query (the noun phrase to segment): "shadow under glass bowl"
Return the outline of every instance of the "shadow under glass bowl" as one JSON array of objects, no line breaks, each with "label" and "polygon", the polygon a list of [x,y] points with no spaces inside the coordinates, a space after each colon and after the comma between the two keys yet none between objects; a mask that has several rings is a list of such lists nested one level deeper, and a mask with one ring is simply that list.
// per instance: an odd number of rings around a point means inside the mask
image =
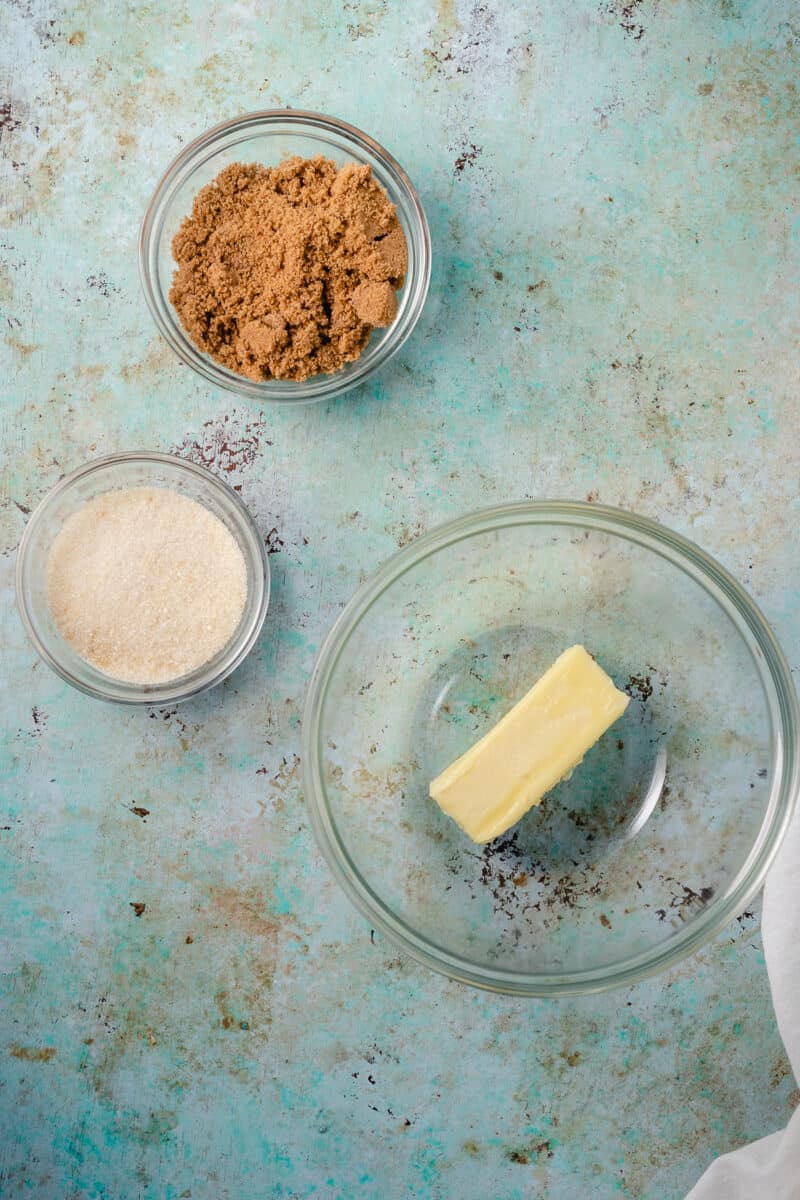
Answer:
[{"label": "shadow under glass bowl", "polygon": [[[623,986],[670,966],[699,947],[744,908],[760,886],[789,822],[798,791],[798,704],[786,661],[762,615],[734,578],[694,544],[646,519],[594,504],[521,503],[470,515],[430,532],[389,560],[357,593],[332,629],[315,666],[305,706],[303,740],[305,792],[316,837],[339,883],[370,922],[424,964],[460,981],[498,991],[541,997]],[[503,837],[476,847],[428,796],[428,782],[501,718],[566,647],[582,642],[632,699],[626,711],[575,770]]]},{"label": "shadow under glass bowl", "polygon": [[[359,385],[385,365],[409,337],[423,309],[430,281],[431,255],[429,231],[422,207],[410,180],[398,163],[374,139],[347,123],[319,114],[294,110],[271,110],[247,114],[223,123],[202,134],[183,150],[160,179],[142,222],[139,244],[140,276],[147,304],[161,334],[179,357],[207,381],[255,400],[295,403],[329,399]],[[341,164],[352,162],[368,165],[396,208],[407,243],[408,267],[403,288],[398,293],[398,313],[390,327],[374,330],[360,358],[332,374],[319,375],[302,382],[274,379],[258,382],[232,372],[198,349],[187,335],[168,297],[176,265],[170,247],[183,218],[190,214],[195,194],[234,161],[274,166],[294,154],[306,158],[321,154]]]},{"label": "shadow under glass bowl", "polygon": [[[95,698],[127,704],[162,705],[184,701],[218,684],[238,666],[254,646],[264,623],[270,596],[270,572],[263,540],[243,502],[231,488],[199,466],[171,455],[153,452],[133,452],[116,454],[88,462],[60,481],[43,499],[30,516],[18,549],[16,568],[17,605],[29,638],[46,663],[71,685]],[[75,652],[56,627],[47,601],[46,572],[50,547],[66,519],[93,498],[108,492],[135,487],[164,487],[201,503],[226,526],[242,552],[247,572],[247,593],[240,622],[226,645],[206,663],[182,677],[161,683],[144,685],[118,680],[98,670]]]}]

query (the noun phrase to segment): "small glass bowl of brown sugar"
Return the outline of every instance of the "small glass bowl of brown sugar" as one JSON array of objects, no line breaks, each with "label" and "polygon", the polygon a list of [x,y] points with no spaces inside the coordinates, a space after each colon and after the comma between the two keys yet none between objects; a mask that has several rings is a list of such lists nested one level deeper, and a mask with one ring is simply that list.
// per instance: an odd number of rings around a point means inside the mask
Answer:
[{"label": "small glass bowl of brown sugar", "polygon": [[44,661],[69,684],[95,698],[131,705],[166,705],[189,699],[223,681],[243,660],[257,642],[269,604],[270,574],[263,539],[240,497],[226,483],[189,461],[155,451],[116,454],[88,462],[60,481],[32,511],[19,546],[16,567],[17,605],[29,637]]},{"label": "small glass bowl of brown sugar", "polygon": [[[259,401],[304,402],[329,399],[364,383],[406,342],[422,312],[430,281],[431,251],[427,220],[412,184],[398,163],[374,139],[347,123],[319,114],[294,110],[253,112],[215,126],[188,145],[163,174],[145,214],[140,235],[140,274],[147,303],[162,335],[181,359],[209,382]],[[326,188],[333,201],[343,186],[351,199],[370,192],[383,206],[382,213],[352,206],[351,229],[362,236],[365,228],[389,266],[366,272],[360,284],[347,209],[324,213],[323,234],[313,212],[306,212],[306,225],[286,240],[286,221],[295,221],[295,208],[280,209],[284,198],[300,187],[306,196]],[[298,275],[296,258],[308,257],[310,244],[328,256],[323,281]],[[236,200],[247,188],[255,193],[247,213]],[[205,253],[210,229],[219,248],[216,258]],[[316,321],[304,319],[317,286]],[[344,297],[345,281],[353,279],[354,291]],[[363,319],[360,325],[351,318],[353,307]],[[300,301],[291,293],[294,277]]]}]

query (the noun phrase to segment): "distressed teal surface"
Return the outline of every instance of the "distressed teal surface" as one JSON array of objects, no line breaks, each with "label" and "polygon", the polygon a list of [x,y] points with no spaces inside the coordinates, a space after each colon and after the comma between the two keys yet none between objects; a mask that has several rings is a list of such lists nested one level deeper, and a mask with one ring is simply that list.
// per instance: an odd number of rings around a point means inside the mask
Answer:
[{"label": "distressed teal surface", "polygon": [[[319,643],[360,580],[419,531],[477,505],[530,496],[592,497],[658,518],[696,539],[743,580],[775,625],[795,669],[800,661],[797,425],[800,235],[798,196],[800,22],[791,0],[578,0],[522,5],[398,3],[64,4],[8,0],[0,6],[0,325],[2,329],[2,807],[0,811],[0,1191],[4,1197],[226,1200],[272,1198],[679,1198],[715,1154],[783,1125],[799,1097],[773,1023],[756,912],[745,914],[691,962],[629,991],[576,1002],[533,1003],[478,994],[424,972],[371,932],[338,891],[312,843],[300,788],[299,727],[305,684]],[[156,337],[136,279],[137,226],[157,177],[181,146],[212,123],[253,108],[288,105],[330,112],[364,127],[400,159],[418,187],[432,227],[435,261],[430,299],[415,336],[375,382],[326,407],[259,410],[199,382]],[[177,710],[126,712],[77,695],[34,658],[12,606],[14,554],[28,511],[64,473],[96,454],[141,447],[186,452],[239,487],[273,550],[274,601],[259,647],[225,686]]]}]

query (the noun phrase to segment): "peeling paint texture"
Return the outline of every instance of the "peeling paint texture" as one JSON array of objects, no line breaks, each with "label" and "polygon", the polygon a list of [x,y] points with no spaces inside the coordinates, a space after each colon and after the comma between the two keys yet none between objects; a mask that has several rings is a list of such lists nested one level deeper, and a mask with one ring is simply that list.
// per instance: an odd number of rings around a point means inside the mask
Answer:
[{"label": "peeling paint texture", "polygon": [[[773,1023],[756,907],[678,970],[625,992],[570,1002],[532,1003],[469,991],[407,962],[349,907],[314,848],[301,794],[299,717],[313,656],[343,603],[388,554],[434,524],[477,506],[526,497],[594,498],[660,519],[700,542],[747,584],[799,666],[798,445],[800,18],[792,0],[589,0],[528,4],[370,0],[104,4],[4,0],[0,5],[0,585],[3,589],[0,796],[0,1194],[71,1200],[424,1199],[678,1200],[715,1155],[784,1125],[799,1097]],[[406,166],[431,219],[435,261],[430,299],[414,337],[376,380],[328,406],[262,410],[201,383],[157,337],[137,283],[137,226],[158,176],[183,145],[213,123],[247,110],[289,105],[331,112],[368,130]],[[92,456],[132,448],[172,449],[220,473],[248,503],[270,548],[275,595],[263,637],[245,664],[220,688],[175,710],[125,711],[75,694],[34,657],[13,608],[14,552],[30,510],[61,475]]]}]

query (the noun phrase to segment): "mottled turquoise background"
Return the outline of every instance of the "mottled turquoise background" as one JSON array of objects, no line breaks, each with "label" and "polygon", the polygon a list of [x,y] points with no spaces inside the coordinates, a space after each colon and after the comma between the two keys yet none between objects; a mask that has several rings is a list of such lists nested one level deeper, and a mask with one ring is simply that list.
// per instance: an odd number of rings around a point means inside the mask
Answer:
[{"label": "mottled turquoise background", "polygon": [[[0,1191],[4,1197],[233,1200],[274,1197],[676,1200],[715,1154],[783,1125],[800,1097],[774,1027],[756,912],[748,912],[681,969],[628,991],[578,1002],[536,1003],[477,994],[423,971],[382,941],[345,902],[312,844],[300,786],[298,723],[315,649],[358,583],[392,551],[431,525],[481,504],[530,496],[594,498],[657,517],[699,541],[747,583],[798,665],[798,438],[800,19],[793,0],[544,0],[537,4],[371,2],[76,4],[0,3],[0,325],[2,329],[2,803],[0,807]],[[401,160],[418,187],[432,227],[435,261],[430,299],[416,334],[376,382],[326,407],[259,410],[199,382],[158,340],[137,285],[138,223],[157,177],[184,143],[214,122],[254,108],[291,105],[331,112],[368,130]],[[239,485],[273,551],[274,602],[260,646],[225,686],[178,710],[122,711],[75,694],[36,659],[13,609],[14,551],[29,511],[62,474],[92,456],[127,448],[178,449]]]}]

